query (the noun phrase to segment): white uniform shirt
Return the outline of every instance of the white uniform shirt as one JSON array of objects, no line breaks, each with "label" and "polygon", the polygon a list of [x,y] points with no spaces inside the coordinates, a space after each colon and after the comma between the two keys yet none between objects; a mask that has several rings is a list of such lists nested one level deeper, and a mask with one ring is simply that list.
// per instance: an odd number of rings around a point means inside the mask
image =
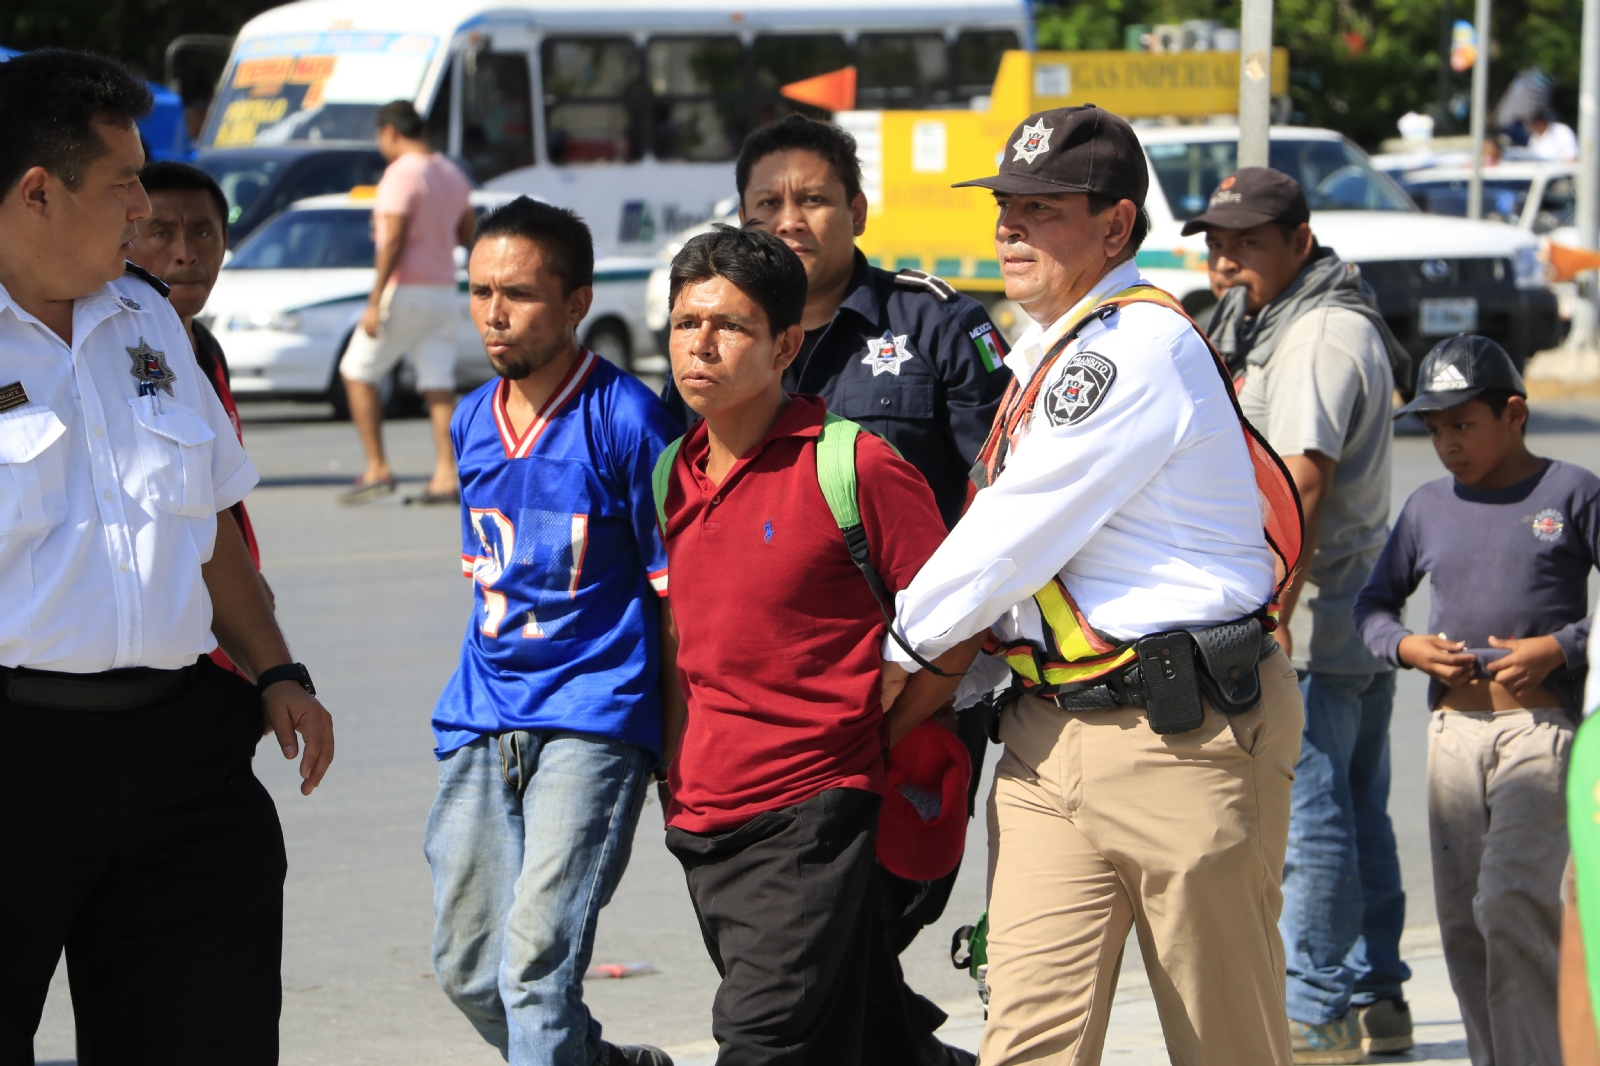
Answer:
[{"label": "white uniform shirt", "polygon": [[[214,648],[211,602],[199,568],[211,557],[218,512],[243,499],[258,479],[219,401],[198,367],[180,319],[165,298],[137,277],[126,276],[75,302],[71,345],[0,293],[0,438],[0,665],[82,673],[128,667],[183,668]],[[141,377],[165,382],[172,394],[152,383],[141,389]]]},{"label": "white uniform shirt", "polygon": [[[1015,444],[996,482],[978,493],[967,513],[897,601],[897,625],[917,652],[930,659],[990,626],[1002,640],[1041,640],[1043,624],[1032,596],[1058,574],[1092,626],[1118,640],[1236,620],[1266,604],[1274,587],[1274,560],[1264,536],[1253,467],[1227,388],[1205,343],[1180,315],[1154,304],[1136,304],[1086,326],[1049,371],[1026,435]],[[1052,327],[1031,326],[1005,359],[1023,388],[1051,346],[1090,304],[1142,281],[1134,264],[1125,262]],[[909,666],[909,656],[886,638],[885,654]]]}]

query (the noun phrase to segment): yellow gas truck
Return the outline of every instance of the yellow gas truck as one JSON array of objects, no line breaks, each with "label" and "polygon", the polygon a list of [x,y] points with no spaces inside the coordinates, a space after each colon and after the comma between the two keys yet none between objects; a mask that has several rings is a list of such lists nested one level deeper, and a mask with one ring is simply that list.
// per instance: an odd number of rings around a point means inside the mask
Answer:
[{"label": "yellow gas truck", "polygon": [[[1183,167],[1205,193],[1233,167],[1207,166],[1207,155],[1231,155],[1236,138],[1240,55],[1234,51],[1156,53],[1133,51],[1055,52],[1006,52],[985,109],[918,111],[840,111],[834,120],[857,140],[869,210],[867,229],[857,244],[874,264],[887,269],[914,268],[936,274],[988,303],[1004,290],[993,242],[994,205],[990,192],[980,188],[951,188],[951,183],[995,173],[1012,131],[1030,112],[1090,102],[1135,122],[1148,149],[1163,157],[1167,131],[1182,134]],[[1166,177],[1153,167],[1147,206],[1154,225],[1138,261],[1149,277],[1181,296],[1204,286],[1204,246],[1198,238],[1180,238],[1178,215],[1193,215],[1192,205],[1169,206]],[[1285,49],[1275,49],[1270,69],[1274,96],[1286,94],[1288,61]],[[1207,153],[1209,143],[1227,151]]]}]

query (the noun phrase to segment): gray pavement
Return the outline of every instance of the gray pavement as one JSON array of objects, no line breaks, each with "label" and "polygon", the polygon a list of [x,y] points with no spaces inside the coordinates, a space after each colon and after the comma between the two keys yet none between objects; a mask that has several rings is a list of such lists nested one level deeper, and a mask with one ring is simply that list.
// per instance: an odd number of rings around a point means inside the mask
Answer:
[{"label": "gray pavement", "polygon": [[[310,799],[298,796],[295,772],[266,744],[256,767],[277,801],[288,843],[282,1061],[289,1066],[438,1066],[500,1062],[439,992],[430,965],[431,889],[420,836],[436,782],[428,717],[454,665],[473,599],[458,566],[459,520],[454,510],[407,508],[395,496],[358,509],[339,506],[333,493],[361,469],[354,431],[313,406],[246,406],[246,443],[264,479],[249,501],[283,626],[297,655],[309,664],[338,728],[338,757],[323,787]],[[647,805],[629,869],[599,926],[596,963],[650,962],[657,974],[588,983],[586,998],[611,1040],[668,1046],[683,1066],[712,1063],[708,1010],[717,979],[700,940],[679,867],[662,845],[660,808]],[[1415,673],[1403,672],[1392,731],[1394,779],[1391,801],[1409,904],[1405,953],[1416,974],[1408,987],[1418,1025],[1419,1051],[1399,1061],[1466,1063],[1459,1015],[1439,957],[1426,841],[1424,687]],[[945,1039],[975,1049],[982,1021],[972,982],[945,958],[951,931],[982,911],[985,834],[980,819],[969,830],[968,856],[944,919],[912,945],[903,958],[911,983],[951,1011]],[[1152,1000],[1135,950],[1128,952],[1105,1058],[1112,1063],[1165,1063]],[[1537,452],[1594,467],[1600,466],[1600,402],[1537,403],[1530,443]],[[63,967],[58,971],[35,1047],[40,1062],[68,1063],[73,1057],[72,1017]],[[395,465],[415,492],[432,462],[425,423],[410,420],[387,429]],[[1396,508],[1416,486],[1443,474],[1425,438],[1397,439],[1394,499]],[[1425,590],[1410,607],[1418,625],[1426,618]]]}]

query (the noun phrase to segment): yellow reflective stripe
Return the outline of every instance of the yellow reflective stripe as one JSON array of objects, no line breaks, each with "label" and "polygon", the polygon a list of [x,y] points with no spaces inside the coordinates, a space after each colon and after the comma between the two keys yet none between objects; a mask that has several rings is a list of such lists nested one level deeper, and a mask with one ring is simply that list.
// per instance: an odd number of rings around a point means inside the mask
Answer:
[{"label": "yellow reflective stripe", "polygon": [[1040,683],[1040,677],[1038,668],[1031,651],[1026,649],[1007,651],[1006,660],[1009,667],[1026,680],[1036,685]]},{"label": "yellow reflective stripe", "polygon": [[1137,656],[1136,649],[1129,647],[1113,659],[1080,666],[1067,666],[1047,667],[1044,672],[1044,683],[1052,686],[1087,680],[1104,675],[1132,661]]},{"label": "yellow reflective stripe", "polygon": [[1061,585],[1054,580],[1041,589],[1034,597],[1045,623],[1051,630],[1061,657],[1068,662],[1101,656],[1107,654],[1094,648],[1080,625]]}]

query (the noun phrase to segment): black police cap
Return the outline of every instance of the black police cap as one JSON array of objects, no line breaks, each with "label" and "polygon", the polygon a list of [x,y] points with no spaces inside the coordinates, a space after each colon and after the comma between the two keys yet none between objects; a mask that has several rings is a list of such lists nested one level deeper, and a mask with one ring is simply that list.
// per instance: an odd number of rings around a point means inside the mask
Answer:
[{"label": "black police cap", "polygon": [[1184,237],[1208,228],[1249,229],[1272,221],[1295,227],[1309,221],[1310,215],[1306,199],[1299,183],[1287,174],[1265,167],[1246,167],[1225,178],[1212,193],[1206,210],[1185,223],[1181,231]]},{"label": "black police cap", "polygon": [[1143,206],[1148,191],[1149,171],[1141,144],[1130,125],[1121,118],[1090,103],[1030,114],[1013,132],[996,176],[956,183],[953,187],[977,186],[1012,195],[1078,193],[1094,194]]},{"label": "black police cap", "polygon": [[1419,369],[1416,397],[1394,414],[1396,418],[1404,414],[1444,410],[1469,401],[1487,390],[1500,390],[1527,397],[1525,385],[1510,356],[1494,340],[1478,335],[1459,334],[1437,343],[1424,358]]}]

